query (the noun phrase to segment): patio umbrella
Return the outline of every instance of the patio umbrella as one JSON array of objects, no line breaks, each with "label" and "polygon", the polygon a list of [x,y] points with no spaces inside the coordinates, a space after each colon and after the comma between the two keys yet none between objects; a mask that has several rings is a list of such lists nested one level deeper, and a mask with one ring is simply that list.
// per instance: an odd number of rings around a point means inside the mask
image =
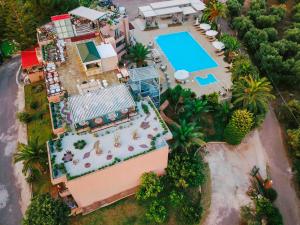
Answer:
[{"label": "patio umbrella", "polygon": [[175,72],[174,75],[175,79],[178,80],[182,81],[183,80],[187,80],[185,79],[189,78],[189,72],[185,70],[179,70]]},{"label": "patio umbrella", "polygon": [[205,34],[210,37],[213,37],[217,35],[219,33],[217,31],[213,30],[208,30],[208,32],[207,30]]},{"label": "patio umbrella", "polygon": [[225,48],[225,46],[223,42],[218,41],[214,41],[213,43],[212,41],[212,45],[218,50],[221,50]]},{"label": "patio umbrella", "polygon": [[210,25],[206,23],[201,23],[199,26],[202,30],[207,31],[211,29],[211,25]]}]

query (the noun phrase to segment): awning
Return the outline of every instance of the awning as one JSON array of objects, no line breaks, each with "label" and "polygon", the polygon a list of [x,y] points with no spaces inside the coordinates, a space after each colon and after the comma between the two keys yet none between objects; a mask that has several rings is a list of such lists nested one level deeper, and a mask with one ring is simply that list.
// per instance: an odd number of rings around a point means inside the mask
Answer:
[{"label": "awning", "polygon": [[164,1],[160,2],[152,3],[149,5],[154,9],[159,9],[172,7],[179,6],[188,5],[190,4],[189,0],[173,0],[169,1]]},{"label": "awning", "polygon": [[34,66],[38,66],[42,64],[38,61],[38,60],[35,49],[33,50],[29,50],[21,51],[21,57],[22,67],[23,69],[28,68],[32,68]]},{"label": "awning", "polygon": [[173,8],[168,8],[160,9],[153,11],[155,12],[157,16],[167,15],[177,13],[181,13],[182,11],[182,9],[178,7],[171,7]]},{"label": "awning", "polygon": [[154,17],[158,15],[152,10],[148,11],[146,11],[142,12],[145,18]]},{"label": "awning", "polygon": [[149,6],[140,6],[142,7],[138,7],[139,12],[142,12],[154,10]]},{"label": "awning", "polygon": [[69,14],[85,18],[91,21],[94,21],[103,17],[107,14],[106,12],[102,12],[92,9],[81,6],[69,12]]},{"label": "awning", "polygon": [[205,4],[201,2],[202,3],[198,2],[200,3],[193,3],[191,4],[193,8],[197,11],[202,11],[206,8]]},{"label": "awning", "polygon": [[62,14],[60,15],[56,15],[51,17],[51,21],[57,21],[67,19],[71,18],[70,17],[70,15],[68,14]]},{"label": "awning", "polygon": [[187,15],[196,13],[196,12],[192,7],[188,6],[189,7],[184,7],[182,8],[184,16],[185,15]]}]

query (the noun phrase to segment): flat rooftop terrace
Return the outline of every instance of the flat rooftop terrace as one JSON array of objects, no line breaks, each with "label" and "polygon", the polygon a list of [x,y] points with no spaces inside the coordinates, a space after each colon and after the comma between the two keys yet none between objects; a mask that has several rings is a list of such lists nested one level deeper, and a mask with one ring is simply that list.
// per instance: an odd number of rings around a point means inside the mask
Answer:
[{"label": "flat rooftop terrace", "polygon": [[[51,159],[52,173],[54,179],[66,174],[67,174],[67,179],[72,179],[77,177],[100,169],[128,159],[147,152],[153,150],[159,149],[167,145],[166,140],[170,139],[172,135],[156,110],[153,104],[150,100],[147,99],[137,103],[138,112],[137,116],[135,116],[128,122],[120,124],[116,126],[93,133],[80,134],[70,133],[65,134],[61,139],[49,142],[49,150]],[[77,148],[81,145],[81,149]],[[146,114],[147,110],[150,113]],[[59,145],[62,147],[57,147]]]},{"label": "flat rooftop terrace", "polygon": [[[77,42],[73,42],[69,43],[66,43],[67,59],[65,64],[63,64],[57,68],[63,88],[67,90],[69,94],[73,95],[74,94],[79,94],[79,91],[77,87],[78,84],[82,84],[84,81],[88,81],[92,79],[96,80],[98,79],[103,80],[107,80],[108,84],[110,85],[114,84],[118,84],[119,82],[116,76],[116,74],[119,72],[115,71],[106,72],[92,76],[87,77],[76,47]],[[98,37],[92,40],[98,45],[102,41]]]}]

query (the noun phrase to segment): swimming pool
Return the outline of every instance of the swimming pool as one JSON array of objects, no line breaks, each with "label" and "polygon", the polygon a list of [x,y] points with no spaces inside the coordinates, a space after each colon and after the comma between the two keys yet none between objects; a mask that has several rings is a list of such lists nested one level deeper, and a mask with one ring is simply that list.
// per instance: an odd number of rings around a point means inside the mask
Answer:
[{"label": "swimming pool", "polygon": [[216,82],[218,81],[215,77],[214,75],[210,74],[208,74],[206,78],[204,78],[197,76],[194,78],[197,83],[201,86],[205,86]]},{"label": "swimming pool", "polygon": [[187,32],[180,32],[178,33],[174,33],[162,35],[156,37],[156,41],[159,46],[166,56],[175,70],[181,70],[183,69],[189,72],[193,72],[213,68],[219,66],[213,59],[197,41],[195,41],[193,37]]}]

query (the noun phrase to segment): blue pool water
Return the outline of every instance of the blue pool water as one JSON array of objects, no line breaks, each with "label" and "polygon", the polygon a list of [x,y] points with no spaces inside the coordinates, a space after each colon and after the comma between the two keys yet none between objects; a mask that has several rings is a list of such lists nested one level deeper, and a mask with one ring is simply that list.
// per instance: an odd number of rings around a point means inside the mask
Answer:
[{"label": "blue pool water", "polygon": [[183,69],[192,72],[217,67],[218,65],[212,58],[204,49],[201,45],[197,43],[191,35],[187,32],[178,32],[180,33],[175,33],[163,35],[156,37],[156,41],[172,65],[175,70],[179,70]]},{"label": "blue pool water", "polygon": [[204,78],[197,76],[194,78],[196,81],[200,86],[204,86],[214,83],[218,81],[215,77],[214,75],[210,74],[208,74],[206,78]]}]

